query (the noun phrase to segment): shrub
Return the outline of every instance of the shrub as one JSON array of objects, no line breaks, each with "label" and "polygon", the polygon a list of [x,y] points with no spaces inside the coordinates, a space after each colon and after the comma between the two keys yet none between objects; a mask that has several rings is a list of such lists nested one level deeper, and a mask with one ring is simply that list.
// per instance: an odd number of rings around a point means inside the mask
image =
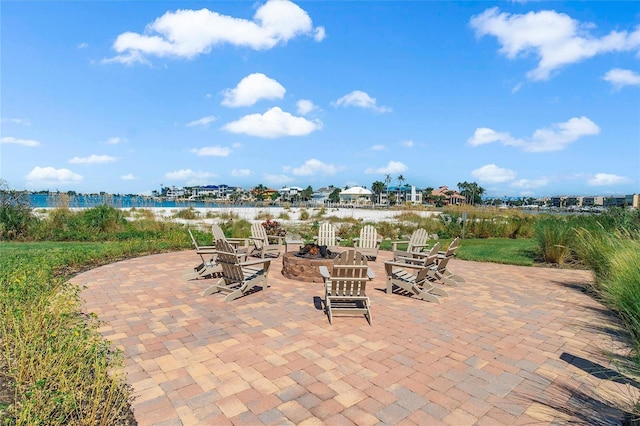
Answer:
[{"label": "shrub", "polygon": [[200,215],[200,213],[192,207],[187,207],[189,208],[178,210],[178,211],[174,213],[173,217],[188,220],[193,220],[197,219]]},{"label": "shrub", "polygon": [[6,182],[0,179],[0,240],[14,239],[24,237],[30,224],[37,219],[33,215],[26,192],[10,190]]},{"label": "shrub", "polygon": [[542,261],[562,265],[568,263],[572,258],[572,246],[574,241],[575,233],[574,228],[564,219],[556,217],[540,218],[535,227],[536,237],[539,247],[539,254]]},{"label": "shrub", "polygon": [[299,213],[299,219],[302,220],[308,220],[310,216],[308,211],[305,209],[301,209]]},{"label": "shrub", "polygon": [[262,222],[262,226],[265,228],[267,235],[283,237],[286,236],[286,230],[281,226],[279,222],[274,220],[268,219],[266,221]]},{"label": "shrub", "polygon": [[122,229],[126,223],[126,220],[123,213],[118,209],[104,205],[86,209],[82,211],[82,219],[85,225],[93,232],[105,233],[116,232]]}]

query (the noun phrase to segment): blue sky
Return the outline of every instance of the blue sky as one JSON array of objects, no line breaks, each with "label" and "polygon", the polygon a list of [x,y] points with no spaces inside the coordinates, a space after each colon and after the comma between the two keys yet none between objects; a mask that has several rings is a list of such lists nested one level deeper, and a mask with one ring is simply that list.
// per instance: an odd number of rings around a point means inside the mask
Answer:
[{"label": "blue sky", "polygon": [[164,186],[223,184],[248,188],[261,184],[274,188],[286,186],[367,186],[389,174],[396,185],[398,176],[420,188],[477,181],[490,196],[602,195],[640,192],[640,3],[632,1],[517,2],[363,1],[159,2],[150,1],[72,2],[7,1],[1,3],[1,177],[16,189],[147,194]]}]

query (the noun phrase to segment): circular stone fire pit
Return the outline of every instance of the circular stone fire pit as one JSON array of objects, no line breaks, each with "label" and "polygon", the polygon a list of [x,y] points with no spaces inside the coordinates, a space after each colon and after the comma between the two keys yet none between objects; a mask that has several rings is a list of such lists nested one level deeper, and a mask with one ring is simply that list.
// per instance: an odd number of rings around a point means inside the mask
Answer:
[{"label": "circular stone fire pit", "polygon": [[304,282],[324,282],[319,271],[319,266],[325,266],[329,268],[333,265],[335,256],[337,256],[337,253],[332,253],[333,256],[324,258],[319,256],[313,257],[301,255],[300,252],[288,252],[283,254],[283,263],[282,274],[287,278]]}]

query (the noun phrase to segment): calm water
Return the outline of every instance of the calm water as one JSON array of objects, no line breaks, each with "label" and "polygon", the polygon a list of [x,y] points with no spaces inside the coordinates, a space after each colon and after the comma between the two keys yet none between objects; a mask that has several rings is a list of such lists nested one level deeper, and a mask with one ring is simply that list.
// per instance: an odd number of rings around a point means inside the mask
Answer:
[{"label": "calm water", "polygon": [[65,193],[62,197],[55,194],[29,194],[32,209],[33,208],[50,208],[63,206],[67,206],[71,208],[88,208],[107,204],[106,205],[118,208],[170,208],[203,207],[216,208],[222,205],[211,202],[170,200],[151,197],[140,196],[106,195],[83,195],[67,196]]}]

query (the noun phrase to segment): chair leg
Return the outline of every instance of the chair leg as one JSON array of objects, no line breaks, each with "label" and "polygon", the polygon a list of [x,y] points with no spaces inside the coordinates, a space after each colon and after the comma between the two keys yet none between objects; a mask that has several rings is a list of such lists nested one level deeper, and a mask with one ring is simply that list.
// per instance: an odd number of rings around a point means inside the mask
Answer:
[{"label": "chair leg", "polygon": [[417,294],[417,298],[427,301],[439,304],[440,303],[440,299],[435,295],[425,291],[422,291],[418,296]]},{"label": "chair leg", "polygon": [[432,286],[432,288],[428,290],[428,292],[436,295],[446,297],[448,296],[448,292],[444,289],[438,287]]},{"label": "chair leg", "polygon": [[220,285],[224,282],[224,279],[220,278],[216,284],[214,284],[205,290],[202,294],[202,296],[207,296],[218,292],[221,291]]},{"label": "chair leg", "polygon": [[230,293],[225,297],[224,302],[229,302],[234,300],[242,296],[243,294],[243,290],[242,288],[238,288]]},{"label": "chair leg", "polygon": [[365,315],[370,325],[372,325],[372,314],[371,312],[369,300],[367,299],[365,302],[366,309],[367,311],[366,315]]}]

